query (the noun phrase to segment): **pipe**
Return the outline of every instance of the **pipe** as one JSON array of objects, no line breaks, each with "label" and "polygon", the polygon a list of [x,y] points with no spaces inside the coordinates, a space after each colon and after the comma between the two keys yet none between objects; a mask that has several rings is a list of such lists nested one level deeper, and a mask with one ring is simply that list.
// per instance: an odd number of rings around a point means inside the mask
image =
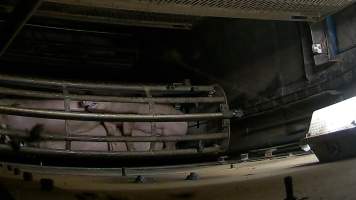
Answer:
[{"label": "pipe", "polygon": [[[112,137],[104,136],[99,136],[79,135],[63,136],[59,135],[47,134],[41,134],[38,141],[44,141],[42,140],[51,141],[72,141],[95,142],[170,142],[187,141],[204,140],[221,139],[228,138],[228,133],[207,133],[205,134],[190,135],[180,136],[161,136],[135,137],[131,136],[127,137],[123,136],[110,136]],[[12,137],[16,137],[18,138],[29,139],[31,134],[25,131],[14,130],[0,129],[0,135],[6,135]]]},{"label": "pipe", "polygon": [[199,113],[193,114],[171,115],[155,115],[123,114],[114,114],[94,113],[74,112],[70,112],[50,110],[36,109],[24,108],[20,108],[9,106],[0,106],[0,113],[9,115],[13,115],[31,117],[51,119],[75,120],[86,121],[91,121],[124,122],[170,122],[189,121],[193,121],[210,120],[232,118],[234,114],[231,111],[222,113]]},{"label": "pipe", "polygon": [[71,100],[81,101],[85,100],[89,101],[110,102],[133,103],[144,103],[151,102],[163,104],[180,103],[223,103],[226,101],[224,97],[176,97],[172,98],[168,97],[127,97],[105,96],[89,95],[67,94],[65,95],[62,93],[47,92],[35,91],[19,89],[15,89],[4,87],[0,87],[0,94],[17,96],[26,97],[38,98],[53,99],[63,99],[67,98]]},{"label": "pipe", "polygon": [[246,130],[246,134],[249,134],[266,130],[266,129],[270,129],[284,125],[286,125],[290,124],[294,122],[310,119],[312,115],[313,114],[309,114],[309,115],[300,116],[296,118],[290,119],[283,121],[275,123],[268,124],[264,126],[253,128],[248,128],[248,127],[244,130]]},{"label": "pipe", "polygon": [[58,80],[50,80],[38,78],[28,77],[22,77],[0,74],[0,82],[30,86],[48,87],[52,87],[63,88],[63,87],[70,88],[82,89],[103,90],[114,90],[133,91],[146,92],[144,91],[169,92],[208,92],[214,90],[214,86],[193,86],[179,85],[175,86],[165,85],[125,85],[105,83],[96,83],[74,82]]},{"label": "pipe", "polygon": [[32,154],[38,156],[42,155],[45,156],[71,156],[80,157],[91,156],[103,158],[103,157],[116,158],[129,157],[136,156],[143,157],[166,156],[177,156],[192,155],[197,154],[195,155],[216,154],[221,153],[223,149],[222,150],[220,146],[208,147],[201,150],[193,149],[184,149],[170,150],[152,151],[132,152],[128,151],[120,152],[111,152],[89,151],[70,151],[62,150],[48,149],[44,149],[29,147],[21,147],[19,151],[14,151],[12,147],[8,145],[0,144],[0,153],[4,153],[8,154],[10,153],[25,154]]},{"label": "pipe", "polygon": [[330,58],[335,58],[335,57],[339,52],[338,46],[337,35],[336,25],[333,17],[332,16],[328,16],[325,21],[326,23],[326,27],[328,38],[328,42],[330,53]]}]

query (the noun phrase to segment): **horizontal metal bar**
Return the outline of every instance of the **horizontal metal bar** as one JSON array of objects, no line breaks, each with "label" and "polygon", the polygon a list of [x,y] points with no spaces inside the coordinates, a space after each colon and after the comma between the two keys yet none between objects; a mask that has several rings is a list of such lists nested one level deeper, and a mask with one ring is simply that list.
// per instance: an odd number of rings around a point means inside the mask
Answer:
[{"label": "horizontal metal bar", "polygon": [[222,103],[227,100],[223,97],[123,97],[109,96],[87,95],[69,94],[65,95],[62,93],[47,92],[35,91],[19,89],[15,89],[4,87],[0,87],[0,94],[17,96],[26,97],[38,98],[53,99],[63,99],[68,98],[74,100],[80,101],[85,100],[105,102],[110,102],[133,103],[144,103],[151,102],[164,104],[175,103]]},{"label": "horizontal metal bar", "polygon": [[8,106],[0,106],[0,113],[9,115],[13,115],[31,117],[51,119],[75,120],[86,121],[104,121],[111,122],[109,121],[124,122],[169,122],[188,121],[209,120],[230,118],[234,117],[232,112],[220,113],[197,113],[193,114],[171,115],[155,115],[123,114],[110,114],[96,113],[74,112],[70,112],[50,110],[37,109],[23,108]]},{"label": "horizontal metal bar", "polygon": [[161,20],[157,19],[153,20],[146,19],[124,19],[121,17],[114,17],[94,16],[92,15],[90,16],[77,13],[76,14],[46,10],[40,10],[34,15],[36,16],[43,17],[66,20],[72,20],[86,22],[102,23],[109,24],[121,25],[132,26],[146,27],[157,28],[165,28],[185,30],[190,30],[192,27],[192,22],[174,22]]},{"label": "horizontal metal bar", "polygon": [[[132,37],[132,34],[126,33],[119,33],[114,32],[102,31],[92,30],[75,28],[61,27],[47,25],[35,24],[27,23],[23,26],[30,27],[47,29],[60,30],[72,32],[79,32],[97,34],[102,34],[123,37],[129,38],[127,37]],[[4,23],[5,21],[6,20],[0,19],[0,23]],[[39,11],[38,11],[34,14],[37,15]],[[12,8],[11,6],[7,8]]]},{"label": "horizontal metal bar", "polygon": [[184,149],[170,150],[152,151],[132,152],[134,151],[116,152],[111,152],[89,151],[71,151],[61,150],[49,149],[45,149],[30,147],[23,147],[18,151],[14,151],[11,146],[2,144],[0,144],[0,153],[4,152],[5,153],[15,153],[22,154],[20,153],[40,155],[55,156],[69,156],[86,157],[90,156],[101,157],[101,158],[106,157],[114,158],[127,157],[138,156],[142,157],[165,156],[175,156],[192,155],[196,154],[200,155],[207,154],[215,154],[223,152],[223,150],[220,146],[208,147],[201,150],[193,149]]},{"label": "horizontal metal bar", "polygon": [[[79,32],[96,34],[113,35],[111,36],[127,37],[125,38],[132,37],[132,34],[126,33],[115,32],[101,31],[84,29],[74,28],[61,27],[45,25],[35,24],[28,23],[24,26],[39,28],[56,30],[60,30],[72,32]],[[40,11],[38,11],[34,14],[37,15],[38,15],[39,12],[42,12]]]},{"label": "horizontal metal bar", "polygon": [[[181,136],[156,136],[146,137],[140,136],[142,137],[124,136],[101,136],[79,135],[75,135],[67,136],[48,134],[41,134],[39,141],[74,141],[97,142],[166,142],[189,141],[202,140],[223,139],[229,137],[228,133],[206,133],[204,134],[189,135]],[[0,135],[4,135],[21,138],[25,139],[30,137],[29,133],[25,131],[16,130],[0,129]]]},{"label": "horizontal metal bar", "polygon": [[139,91],[143,92],[148,90],[157,92],[161,91],[178,92],[206,92],[214,90],[214,86],[194,86],[178,85],[174,86],[166,85],[125,85],[106,83],[98,83],[74,82],[59,80],[50,80],[38,78],[28,77],[21,77],[8,75],[0,74],[0,81],[7,83],[25,85],[29,86],[56,87],[61,88],[63,87],[81,89],[104,90],[112,90],[135,91]]},{"label": "horizontal metal bar", "polygon": [[272,149],[284,148],[292,146],[300,146],[300,142],[291,142],[293,143],[288,143],[286,144],[273,146],[266,148],[255,149],[248,151],[252,153],[264,151]]}]

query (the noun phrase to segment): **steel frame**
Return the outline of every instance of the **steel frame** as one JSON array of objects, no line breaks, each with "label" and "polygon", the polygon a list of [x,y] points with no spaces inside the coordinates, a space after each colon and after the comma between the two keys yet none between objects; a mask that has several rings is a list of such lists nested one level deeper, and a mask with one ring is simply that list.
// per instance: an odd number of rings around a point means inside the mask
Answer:
[{"label": "steel frame", "polygon": [[[190,121],[212,121],[219,124],[221,131],[194,135],[158,137],[158,136],[143,137],[111,136],[104,136],[74,135],[66,128],[66,134],[61,136],[52,134],[47,132],[40,134],[39,141],[63,141],[67,144],[65,150],[44,149],[29,147],[22,147],[20,153],[26,153],[44,155],[64,155],[87,156],[117,157],[144,156],[160,156],[204,154],[218,154],[224,152],[228,149],[230,132],[230,119],[235,115],[229,109],[224,91],[218,85],[198,86],[194,86],[181,84],[165,85],[127,85],[103,83],[91,83],[56,80],[52,80],[29,77],[22,77],[0,74],[0,94],[10,98],[17,97],[37,99],[58,99],[64,101],[64,110],[49,110],[17,107],[6,105],[0,105],[0,114],[65,120],[68,126],[67,120],[91,121],[136,122],[167,122]],[[157,103],[162,104],[186,104],[199,105],[204,104],[208,107],[215,107],[219,108],[220,112],[200,111],[197,113],[192,113],[168,115],[160,114],[128,114],[106,113],[75,112],[70,110],[70,100],[80,101],[89,100],[103,102],[115,102],[146,103],[151,106]],[[199,144],[196,149],[183,149],[140,152],[115,152],[108,150],[108,152],[80,151],[71,151],[71,143],[72,141],[95,142],[167,142],[190,141],[197,141]],[[29,139],[31,134],[27,131],[0,129],[0,135],[6,136],[23,140]],[[200,145],[204,141],[221,141],[212,146],[205,147]],[[10,145],[0,145],[0,151],[7,152],[11,150]],[[113,94],[121,91],[134,96],[129,97],[123,97]],[[99,91],[101,95],[82,95],[83,90],[94,93]],[[135,95],[146,95],[146,97],[135,97]],[[17,89],[18,86],[26,86],[21,89]],[[105,95],[110,93],[110,97]],[[173,98],[168,96],[173,94]],[[62,89],[62,93],[58,92]]]}]

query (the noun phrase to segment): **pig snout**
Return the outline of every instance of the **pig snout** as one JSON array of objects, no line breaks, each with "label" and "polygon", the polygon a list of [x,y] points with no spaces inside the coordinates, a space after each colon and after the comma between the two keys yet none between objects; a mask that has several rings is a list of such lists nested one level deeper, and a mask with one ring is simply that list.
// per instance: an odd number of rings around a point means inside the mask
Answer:
[{"label": "pig snout", "polygon": [[91,101],[83,101],[79,103],[80,106],[84,108],[85,108],[86,111],[91,111],[95,110],[96,107],[97,109],[98,103]]}]

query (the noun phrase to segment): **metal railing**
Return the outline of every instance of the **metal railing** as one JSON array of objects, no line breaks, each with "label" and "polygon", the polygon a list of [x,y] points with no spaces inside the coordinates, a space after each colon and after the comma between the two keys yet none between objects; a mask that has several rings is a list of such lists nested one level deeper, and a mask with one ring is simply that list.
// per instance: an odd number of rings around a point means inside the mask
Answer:
[{"label": "metal railing", "polygon": [[[64,134],[60,135],[47,132],[42,133],[37,139],[41,141],[63,141],[67,144],[63,150],[24,146],[21,149],[20,153],[91,156],[96,155],[113,157],[132,156],[159,156],[205,154],[218,154],[226,151],[228,147],[230,130],[229,121],[234,115],[229,109],[224,91],[218,85],[200,86],[195,86],[179,84],[167,85],[124,85],[105,83],[91,83],[51,80],[28,77],[21,77],[6,75],[0,75],[0,95],[5,98],[17,98],[53,100],[63,100],[65,110],[55,110],[19,107],[19,106],[0,105],[0,114],[52,119],[109,122],[189,122],[193,121],[210,123],[211,130],[195,134],[189,134],[182,136],[107,136],[75,135],[66,128]],[[182,105],[189,105],[194,108],[194,112],[186,112],[182,114],[158,114],[154,113],[142,114],[104,113],[70,111],[70,101],[86,101],[132,103],[148,104],[149,108],[155,104]],[[107,152],[93,151],[71,151],[71,142],[88,142],[130,142],[196,142],[196,148],[187,148],[171,150],[151,150],[146,152],[132,151],[111,151],[109,147]],[[30,131],[1,128],[0,135],[27,141],[31,136]],[[0,152],[10,151],[11,147],[5,144],[0,144]],[[83,94],[83,90],[90,91],[90,95]],[[120,96],[119,92],[125,92],[126,96]]]}]

